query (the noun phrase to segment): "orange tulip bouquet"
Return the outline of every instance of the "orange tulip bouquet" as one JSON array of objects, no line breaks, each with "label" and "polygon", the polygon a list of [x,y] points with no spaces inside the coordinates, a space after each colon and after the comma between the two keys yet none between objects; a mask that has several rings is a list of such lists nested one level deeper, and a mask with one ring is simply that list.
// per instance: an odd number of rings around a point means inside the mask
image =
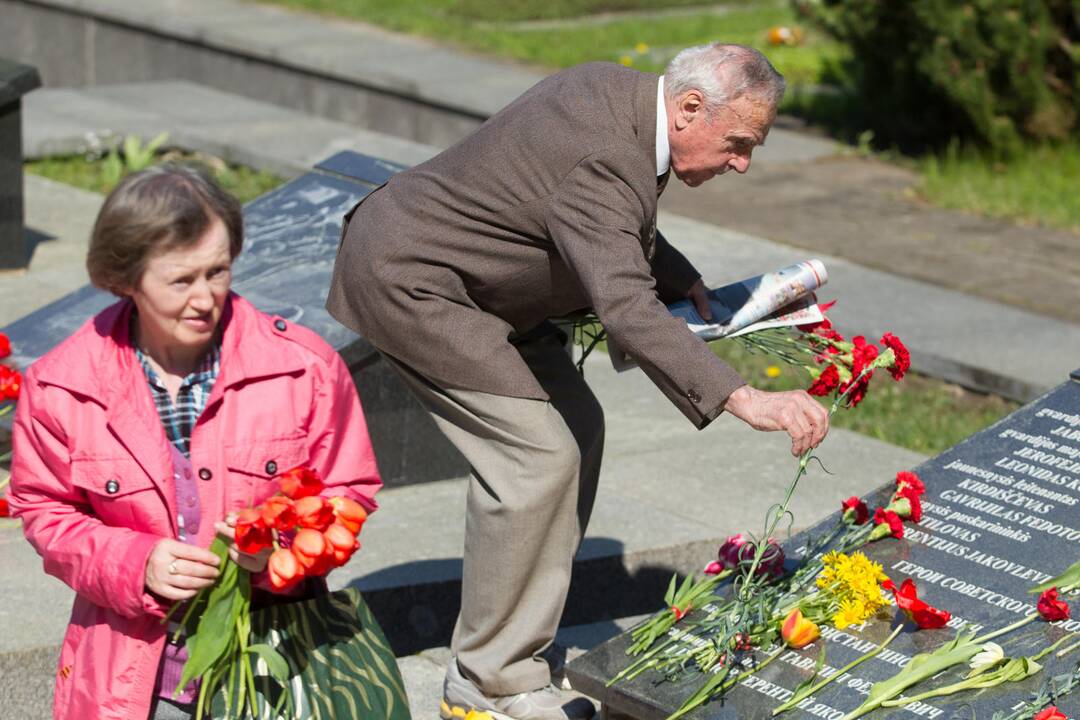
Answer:
[{"label": "orange tulip bouquet", "polygon": [[[255,668],[258,660],[283,689],[274,716],[290,701],[288,663],[273,647],[264,643],[250,644],[252,576],[229,558],[227,542],[217,537],[209,549],[221,558],[221,572],[214,586],[204,589],[188,605],[173,640],[185,635],[188,656],[176,694],[196,679],[200,682],[195,718],[210,712],[210,700],[221,687],[224,691],[226,716],[256,714]],[[239,551],[254,555],[272,547],[265,578],[255,578],[256,582],[264,581],[276,592],[286,593],[305,578],[318,577],[345,564],[360,547],[357,538],[368,515],[362,505],[346,497],[322,497],[323,484],[316,471],[298,466],[276,477],[281,491],[257,506],[239,511],[235,528],[235,545]]]}]

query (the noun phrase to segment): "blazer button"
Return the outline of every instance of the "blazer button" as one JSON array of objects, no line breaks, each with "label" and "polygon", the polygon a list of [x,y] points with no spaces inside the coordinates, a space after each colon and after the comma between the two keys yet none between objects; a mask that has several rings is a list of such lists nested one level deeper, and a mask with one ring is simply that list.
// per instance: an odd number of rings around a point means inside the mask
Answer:
[{"label": "blazer button", "polygon": [[701,396],[696,390],[692,389],[687,392],[687,396],[690,401],[694,403],[699,403],[701,400]]},{"label": "blazer button", "polygon": [[271,460],[266,463],[265,467],[265,471],[267,475],[275,475],[277,472],[277,463],[273,460]]},{"label": "blazer button", "polygon": [[282,319],[278,319],[274,321],[274,326],[279,332],[283,332],[286,330],[287,326],[286,322]]},{"label": "blazer button", "polygon": [[107,494],[114,495],[119,492],[120,488],[119,483],[114,479],[109,479],[105,485],[105,490]]},{"label": "blazer button", "polygon": [[212,473],[209,469],[204,467],[198,471],[198,475],[201,480],[208,481],[212,478]]}]

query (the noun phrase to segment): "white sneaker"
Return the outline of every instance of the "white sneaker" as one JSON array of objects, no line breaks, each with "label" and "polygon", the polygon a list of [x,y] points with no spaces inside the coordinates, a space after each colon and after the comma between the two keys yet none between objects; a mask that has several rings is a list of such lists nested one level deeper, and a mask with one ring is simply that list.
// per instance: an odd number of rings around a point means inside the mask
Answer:
[{"label": "white sneaker", "polygon": [[461,674],[456,659],[452,658],[444,681],[443,699],[440,705],[440,715],[443,720],[464,720],[471,710],[488,713],[493,720],[590,720],[595,714],[595,708],[589,700],[581,696],[573,696],[552,685],[528,692],[504,696],[487,696],[473,683]]}]

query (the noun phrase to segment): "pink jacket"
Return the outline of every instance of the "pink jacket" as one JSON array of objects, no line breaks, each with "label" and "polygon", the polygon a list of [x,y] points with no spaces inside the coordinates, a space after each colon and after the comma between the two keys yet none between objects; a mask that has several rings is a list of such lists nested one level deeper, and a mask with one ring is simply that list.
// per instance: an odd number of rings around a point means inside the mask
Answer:
[{"label": "pink jacket", "polygon": [[[143,372],[127,337],[132,303],[124,300],[103,311],[29,368],[16,410],[10,502],[13,514],[22,518],[26,537],[43,557],[45,570],[71,586],[77,595],[59,659],[54,700],[54,718],[139,720],[148,716],[164,642],[163,609],[144,589],[144,570],[151,549],[161,537],[177,537],[170,451]],[[373,496],[381,484],[353,380],[339,356],[311,330],[263,314],[234,293],[224,312],[220,372],[206,407],[192,434],[191,461],[198,474],[202,518],[196,542],[206,548],[214,537],[213,521],[231,511],[260,502],[277,490],[272,475],[303,463],[322,473],[330,494],[348,494],[374,511]]]}]

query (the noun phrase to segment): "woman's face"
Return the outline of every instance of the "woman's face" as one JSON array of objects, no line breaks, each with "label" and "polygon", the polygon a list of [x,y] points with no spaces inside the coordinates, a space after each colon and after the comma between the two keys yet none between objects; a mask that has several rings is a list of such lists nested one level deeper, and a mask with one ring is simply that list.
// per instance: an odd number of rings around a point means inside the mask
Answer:
[{"label": "woman's face", "polygon": [[220,320],[231,283],[231,258],[228,232],[220,219],[216,218],[194,246],[151,255],[144,272],[131,296],[138,310],[140,341],[144,347],[152,347],[167,351],[199,351],[210,345]]}]

